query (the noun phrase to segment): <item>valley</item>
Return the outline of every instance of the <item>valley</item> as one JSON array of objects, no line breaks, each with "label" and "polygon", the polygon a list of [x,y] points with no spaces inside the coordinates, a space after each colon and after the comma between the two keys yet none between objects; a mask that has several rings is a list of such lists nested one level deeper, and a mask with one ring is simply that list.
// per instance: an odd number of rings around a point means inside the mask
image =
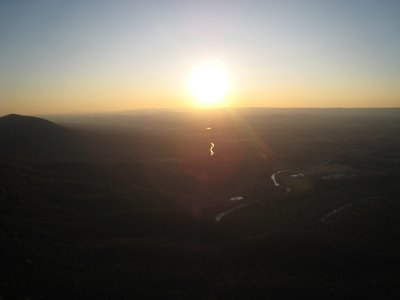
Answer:
[{"label": "valley", "polygon": [[[314,299],[348,297],[374,299],[399,295],[400,205],[398,200],[400,171],[400,114],[378,110],[363,111],[239,109],[235,111],[213,110],[208,113],[149,111],[129,116],[100,116],[88,124],[82,124],[77,117],[49,118],[56,126],[35,128],[36,119],[29,120],[29,127],[39,139],[31,140],[32,132],[26,137],[24,126],[9,135],[10,128],[0,124],[2,143],[0,147],[0,271],[0,296],[4,298],[58,299],[83,298],[131,298],[138,297],[210,299],[254,298],[261,294],[271,299],[299,296]],[[14,116],[13,122],[21,125],[21,120]]]}]

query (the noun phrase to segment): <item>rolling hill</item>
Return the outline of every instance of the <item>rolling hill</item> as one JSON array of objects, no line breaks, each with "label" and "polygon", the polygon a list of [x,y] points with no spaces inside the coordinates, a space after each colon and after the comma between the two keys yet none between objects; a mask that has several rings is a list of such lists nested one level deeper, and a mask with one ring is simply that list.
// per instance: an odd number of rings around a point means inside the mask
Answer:
[{"label": "rolling hill", "polygon": [[13,154],[32,156],[57,156],[64,155],[71,152],[73,146],[71,143],[73,139],[73,133],[67,129],[63,127],[44,119],[35,117],[10,114],[0,118],[0,153]]}]

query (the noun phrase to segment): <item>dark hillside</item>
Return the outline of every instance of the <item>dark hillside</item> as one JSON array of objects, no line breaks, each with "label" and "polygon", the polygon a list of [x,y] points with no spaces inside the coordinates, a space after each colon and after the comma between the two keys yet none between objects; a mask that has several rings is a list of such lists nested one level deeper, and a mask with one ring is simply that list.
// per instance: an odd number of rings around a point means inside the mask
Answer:
[{"label": "dark hillside", "polygon": [[64,156],[68,154],[72,154],[76,150],[77,146],[73,141],[77,142],[77,139],[71,131],[63,127],[44,119],[35,117],[10,114],[0,118],[0,153],[24,155],[25,156],[36,156],[43,157]]}]

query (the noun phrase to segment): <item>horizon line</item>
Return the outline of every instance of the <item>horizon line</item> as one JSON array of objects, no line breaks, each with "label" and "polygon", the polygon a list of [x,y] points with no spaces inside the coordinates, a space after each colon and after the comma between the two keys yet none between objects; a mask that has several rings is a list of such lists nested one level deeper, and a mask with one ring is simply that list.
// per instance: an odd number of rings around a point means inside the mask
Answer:
[{"label": "horizon line", "polygon": [[373,107],[314,107],[280,107],[258,106],[241,106],[239,107],[205,107],[201,108],[197,107],[170,108],[166,107],[148,108],[142,108],[125,110],[107,111],[96,111],[90,112],[90,111],[58,113],[38,113],[30,114],[14,112],[6,113],[0,115],[3,117],[8,115],[35,116],[62,116],[83,115],[96,115],[119,114],[130,113],[134,112],[157,111],[206,111],[229,110],[256,109],[277,110],[396,110],[400,109],[400,107],[385,106],[377,107],[379,106]]}]

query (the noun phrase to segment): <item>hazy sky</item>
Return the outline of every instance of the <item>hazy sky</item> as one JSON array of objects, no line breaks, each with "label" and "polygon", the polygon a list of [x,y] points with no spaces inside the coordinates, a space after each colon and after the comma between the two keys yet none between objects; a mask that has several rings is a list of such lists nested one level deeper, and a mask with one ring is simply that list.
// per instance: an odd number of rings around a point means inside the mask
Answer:
[{"label": "hazy sky", "polygon": [[59,113],[118,110],[152,107],[189,107],[193,100],[187,91],[186,76],[191,67],[207,57],[222,60],[230,70],[232,90],[228,97],[229,102],[234,106],[311,107],[341,107],[400,106],[400,0],[329,0],[200,1],[66,0],[0,0],[0,114],[15,112],[29,114]]}]

